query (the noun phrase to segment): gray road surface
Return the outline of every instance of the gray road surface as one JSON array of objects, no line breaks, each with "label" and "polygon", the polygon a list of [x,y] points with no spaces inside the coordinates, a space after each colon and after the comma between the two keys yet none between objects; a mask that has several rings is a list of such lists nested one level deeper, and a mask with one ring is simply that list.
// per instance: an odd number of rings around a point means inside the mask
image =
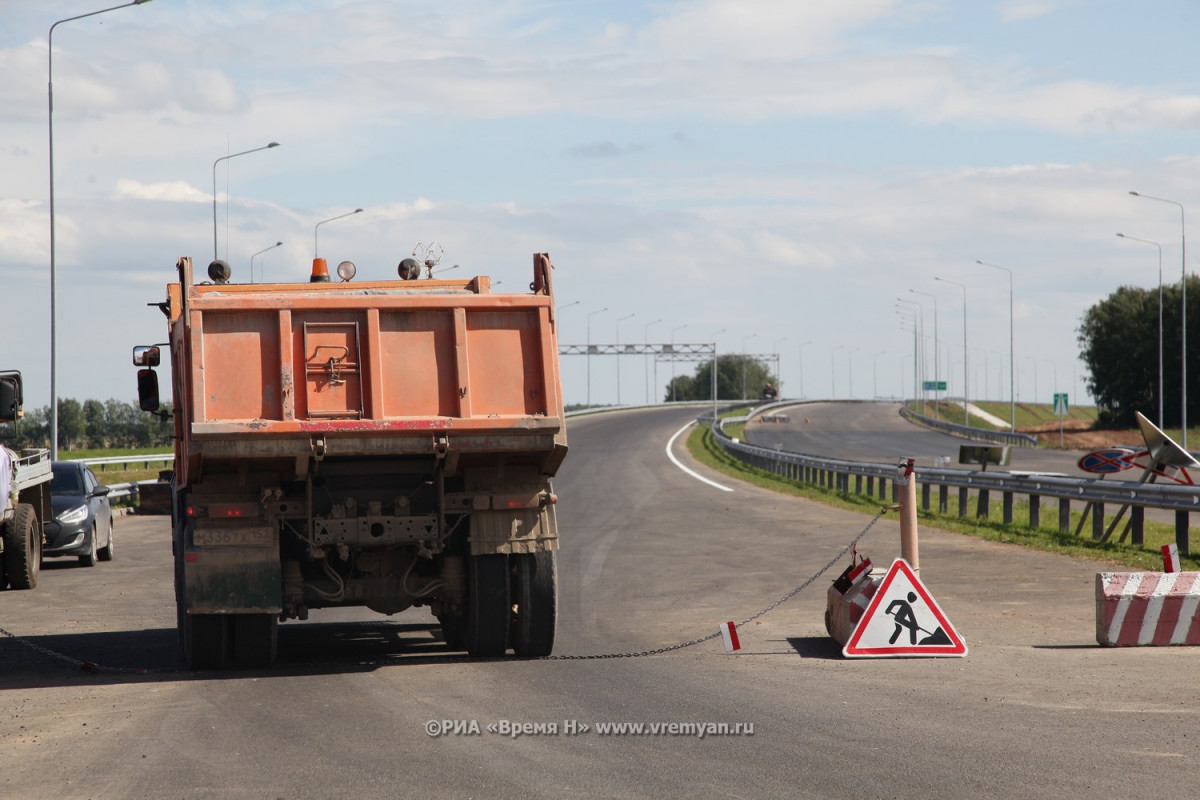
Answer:
[{"label": "gray road surface", "polygon": [[[277,798],[512,797],[1091,798],[1118,795],[1193,796],[1200,752],[1190,679],[1197,671],[1195,648],[1101,650],[1094,642],[1093,582],[1100,565],[927,530],[921,533],[922,577],[971,648],[966,659],[847,661],[823,632],[826,578],[741,631],[744,651],[728,656],[717,639],[669,654],[633,659],[474,662],[444,651],[424,610],[391,617],[341,612],[281,626],[280,666],[269,673],[194,674],[176,671],[168,528],[165,519],[121,518],[116,561],[87,570],[66,562],[48,566],[36,591],[0,593],[0,626],[41,646],[110,666],[164,671],[86,673],[0,637],[0,798]],[[681,472],[667,460],[663,445],[693,412],[662,409],[573,420],[570,457],[556,485],[560,499],[560,654],[606,654],[655,648],[715,632],[720,621],[748,617],[810,577],[867,524],[867,517],[729,482],[734,492],[716,490]],[[600,722],[753,722],[753,736],[599,735]],[[898,554],[898,523],[885,517],[861,544],[877,564]],[[559,724],[558,735],[503,736],[485,729],[502,722]],[[431,719],[480,725],[479,735],[426,735]],[[563,734],[566,720],[591,730]]]}]

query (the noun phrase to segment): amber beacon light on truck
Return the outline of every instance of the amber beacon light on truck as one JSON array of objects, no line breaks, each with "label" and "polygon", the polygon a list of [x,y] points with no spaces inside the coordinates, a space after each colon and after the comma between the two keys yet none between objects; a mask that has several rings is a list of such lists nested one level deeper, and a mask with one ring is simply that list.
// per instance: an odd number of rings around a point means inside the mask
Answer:
[{"label": "amber beacon light on truck", "polygon": [[238,284],[226,262],[213,261],[204,282],[195,283],[191,259],[180,258],[165,301],[155,304],[167,315],[169,342],[134,348],[140,406],[154,412],[161,406],[157,368],[169,351],[176,454],[171,496],[178,629],[182,653],[192,669],[265,666],[275,658],[277,624],[326,607],[363,606],[388,615],[426,606],[436,618],[447,647],[478,656],[540,656],[552,651],[556,624],[558,530],[551,482],[568,450],[560,382],[551,261],[547,254],[535,254],[528,293],[494,293],[488,276],[448,280],[440,275],[441,245],[420,245],[397,265],[398,279],[357,281],[355,264],[342,260],[332,281],[325,259],[315,258],[308,283]]}]

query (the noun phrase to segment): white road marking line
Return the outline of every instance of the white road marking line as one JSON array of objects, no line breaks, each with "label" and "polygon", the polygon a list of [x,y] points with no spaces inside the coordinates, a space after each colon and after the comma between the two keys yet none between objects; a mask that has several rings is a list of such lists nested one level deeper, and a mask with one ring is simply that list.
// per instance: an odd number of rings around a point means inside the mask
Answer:
[{"label": "white road marking line", "polygon": [[666,446],[666,454],[670,459],[678,468],[700,481],[723,491],[730,492],[735,490],[715,482],[697,473],[680,462],[672,452],[674,443],[678,437],[696,423],[692,421],[679,430],[671,437]]}]

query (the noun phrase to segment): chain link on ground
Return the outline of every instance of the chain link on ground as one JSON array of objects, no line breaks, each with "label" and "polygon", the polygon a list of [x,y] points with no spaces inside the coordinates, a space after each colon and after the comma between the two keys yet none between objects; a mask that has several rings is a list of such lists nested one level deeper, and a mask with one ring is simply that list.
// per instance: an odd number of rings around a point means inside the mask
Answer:
[{"label": "chain link on ground", "polygon": [[[36,652],[84,671],[94,673],[145,674],[163,674],[181,671],[169,668],[127,668],[106,666],[69,656],[38,644],[0,627],[0,634]],[[890,509],[884,506],[859,533],[851,540],[825,565],[812,576],[776,601],[736,624],[741,627],[761,617],[789,600],[808,587],[831,568],[853,548]],[[549,655],[536,660],[590,660],[645,657],[676,651],[717,638],[722,635],[719,631],[684,642],[645,651],[575,655]],[[490,661],[495,659],[468,659],[474,661]]]},{"label": "chain link on ground", "polygon": [[[759,618],[789,600],[809,586],[838,562],[867,534],[876,523],[890,508],[885,506],[871,520],[862,531],[853,538],[845,547],[817,572],[791,591],[768,606],[739,622],[735,623],[737,627],[741,627]],[[713,633],[684,642],[651,650],[617,653],[578,655],[546,655],[542,660],[575,660],[632,658],[656,655],[680,650],[721,636],[720,630]]]}]

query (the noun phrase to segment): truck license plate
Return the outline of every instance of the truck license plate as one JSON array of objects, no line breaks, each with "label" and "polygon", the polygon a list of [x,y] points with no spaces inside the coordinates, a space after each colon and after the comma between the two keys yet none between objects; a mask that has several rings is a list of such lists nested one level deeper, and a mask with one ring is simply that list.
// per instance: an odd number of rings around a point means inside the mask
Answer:
[{"label": "truck license plate", "polygon": [[274,541],[272,528],[266,527],[255,527],[253,528],[198,528],[193,531],[193,543],[197,546],[244,546],[267,547],[272,546]]}]

